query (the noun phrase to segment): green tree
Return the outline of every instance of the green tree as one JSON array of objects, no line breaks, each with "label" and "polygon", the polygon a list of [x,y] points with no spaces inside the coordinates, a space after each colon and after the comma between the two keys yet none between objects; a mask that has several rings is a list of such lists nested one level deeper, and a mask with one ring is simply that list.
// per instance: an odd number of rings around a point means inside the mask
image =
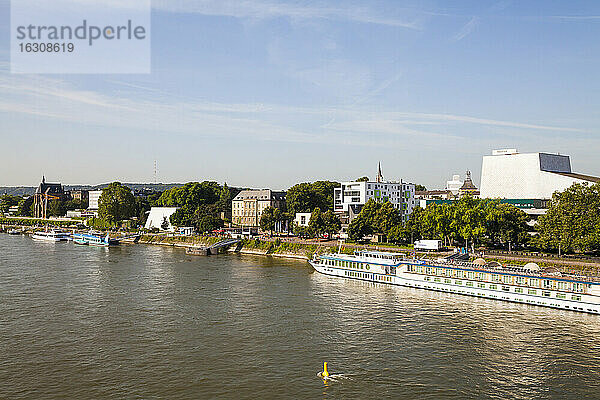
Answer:
[{"label": "green tree", "polygon": [[309,220],[309,231],[313,237],[320,237],[321,233],[323,233],[325,229],[325,222],[323,217],[323,213],[321,212],[320,208],[316,207],[313,211]]},{"label": "green tree", "polygon": [[366,221],[365,217],[359,214],[349,225],[348,230],[348,235],[349,239],[355,241],[361,241],[364,237],[373,233],[371,225]]},{"label": "green tree", "polygon": [[426,191],[427,189],[424,185],[416,184],[415,187],[415,191]]},{"label": "green tree", "polygon": [[327,210],[322,216],[323,220],[323,231],[331,236],[339,232],[341,228],[341,224],[340,220],[336,214],[331,210]]},{"label": "green tree", "polygon": [[135,215],[136,206],[135,205],[135,199],[130,189],[118,182],[112,182],[107,188],[103,189],[102,193],[99,199],[99,203],[98,214],[101,219],[110,223],[114,223],[128,219]]},{"label": "green tree", "polygon": [[269,206],[264,209],[261,215],[260,222],[259,221],[260,228],[264,231],[269,231],[272,236],[272,234],[278,222],[281,222],[283,218],[281,210],[277,208],[271,207]]},{"label": "green tree", "polygon": [[585,252],[600,252],[600,182],[592,185],[584,184],[574,184],[562,192],[555,192],[546,215],[540,216],[537,227],[539,235],[536,241],[541,248],[548,250],[558,250],[562,252],[580,251]]},{"label": "green tree", "polygon": [[388,232],[395,226],[402,224],[402,219],[399,211],[391,202],[387,201],[379,206],[376,212],[375,219],[374,230],[379,233],[383,234],[387,236]]},{"label": "green tree", "polygon": [[333,210],[333,202],[334,189],[340,186],[339,182],[323,181],[317,181],[313,183],[306,182],[297,184],[288,189],[286,196],[287,209],[292,216],[300,212],[310,212],[316,208],[320,208],[322,211]]},{"label": "green tree", "polygon": [[18,196],[14,196],[6,194],[0,197],[0,213],[6,213],[8,212],[10,207],[14,206],[18,206],[20,201],[22,200],[22,198]]},{"label": "green tree", "polygon": [[223,189],[215,182],[204,181],[203,183],[193,182],[187,183],[182,186],[172,188],[163,192],[156,202],[156,206],[169,207],[180,207],[171,217],[171,224],[178,226],[195,226],[200,229],[198,225],[202,216],[208,215],[217,216],[223,205],[218,204],[222,197]]},{"label": "green tree", "polygon": [[362,176],[364,177],[361,177],[357,179],[356,178],[356,182],[368,182],[369,180],[370,179],[366,176]]},{"label": "green tree", "polygon": [[33,216],[33,196],[29,196],[31,197],[21,199],[18,204],[18,215],[21,216],[25,217],[29,217]]},{"label": "green tree", "polygon": [[525,242],[527,238],[527,215],[522,211],[510,204],[501,204],[497,201],[489,201],[486,207],[486,228],[488,237],[491,243],[504,245],[508,244],[517,245]]}]

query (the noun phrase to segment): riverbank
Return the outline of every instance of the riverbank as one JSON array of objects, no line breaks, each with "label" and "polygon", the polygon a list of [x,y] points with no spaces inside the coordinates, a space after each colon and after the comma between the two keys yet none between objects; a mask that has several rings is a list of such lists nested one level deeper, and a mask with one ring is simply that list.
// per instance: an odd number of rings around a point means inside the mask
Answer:
[{"label": "riverbank", "polygon": [[[330,246],[326,246],[319,244],[291,243],[279,240],[243,239],[239,243],[229,248],[227,252],[235,252],[243,254],[248,254],[288,258],[307,260],[311,259],[314,254],[322,254],[330,251]],[[137,242],[140,244],[146,244],[179,247],[208,247],[223,239],[222,238],[203,236],[178,236],[156,235],[142,235]],[[346,248],[341,250],[351,255],[355,248]]]},{"label": "riverbank", "polygon": [[[296,259],[309,260],[315,255],[338,251],[336,242],[328,242],[312,243],[283,241],[277,238],[269,238],[267,239],[242,239],[237,245],[229,247],[228,252],[246,254]],[[505,264],[517,265],[521,266],[529,262],[537,262],[542,268],[554,267],[566,272],[577,271],[594,275],[600,275],[600,263],[571,260],[528,257],[504,255],[494,255],[483,257],[488,262],[495,261]],[[178,236],[156,235],[142,235],[137,243],[179,247],[207,247],[223,239],[222,238],[203,236]],[[433,259],[450,254],[449,252],[441,253],[427,253],[417,252],[416,256]],[[344,245],[341,250],[343,253],[350,254],[359,249],[365,249],[365,246],[355,245]],[[412,251],[407,249],[368,246],[369,250],[404,252]]]}]

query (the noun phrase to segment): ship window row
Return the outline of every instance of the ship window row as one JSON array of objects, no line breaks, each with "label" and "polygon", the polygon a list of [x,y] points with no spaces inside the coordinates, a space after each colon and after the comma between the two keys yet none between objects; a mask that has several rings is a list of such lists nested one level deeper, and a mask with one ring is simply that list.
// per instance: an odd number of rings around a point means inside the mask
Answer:
[{"label": "ship window row", "polygon": [[377,281],[390,282],[392,282],[392,276],[374,275],[372,278],[372,275],[367,273],[350,271],[344,271],[344,275],[348,277],[360,278],[365,279],[373,279]]},{"label": "ship window row", "polygon": [[539,287],[545,289],[567,291],[584,293],[591,288],[590,284],[552,280],[521,276],[517,276],[475,271],[468,271],[446,268],[441,268],[429,266],[411,265],[407,265],[407,272],[412,272],[422,274],[456,278],[463,279],[468,279],[495,282],[501,284]]},{"label": "ship window row", "polygon": [[[534,289],[528,289],[526,294],[533,295],[538,295],[538,290]],[[581,301],[582,297],[581,295],[571,295],[571,300],[577,301]],[[564,293],[556,293],[556,298],[563,299],[567,299],[567,295]],[[470,281],[466,281],[463,286],[471,287],[475,287],[475,282]],[[525,293],[523,288],[518,287],[514,288],[514,292],[521,294]],[[542,290],[540,295],[547,297],[551,297],[551,292]],[[488,288],[492,290],[498,290],[498,284],[489,284]],[[477,284],[477,288],[485,289],[487,284],[479,282]],[[454,280],[454,285],[463,285],[463,280]],[[502,285],[501,288],[504,291],[510,291],[510,287]],[[444,279],[444,283],[448,284],[452,284],[452,279]],[[430,277],[424,277],[424,281],[430,281],[433,279]],[[441,278],[434,278],[433,281],[436,282],[441,282]]]},{"label": "ship window row", "polygon": [[369,270],[370,266],[369,265],[365,263],[349,261],[337,260],[336,260],[327,259],[323,260],[325,265],[345,268],[352,269],[362,269]]}]

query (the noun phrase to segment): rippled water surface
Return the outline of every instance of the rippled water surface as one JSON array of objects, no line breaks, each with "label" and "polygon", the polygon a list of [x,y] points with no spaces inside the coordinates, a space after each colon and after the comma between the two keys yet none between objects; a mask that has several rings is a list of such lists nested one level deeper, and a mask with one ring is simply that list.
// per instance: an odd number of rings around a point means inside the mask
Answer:
[{"label": "rippled water surface", "polygon": [[[171,398],[396,398],[400,399],[455,398],[539,399],[550,398],[600,398],[600,317],[596,316],[414,289],[361,283],[316,274],[305,262],[237,255],[205,257],[186,256],[180,249],[135,245],[110,248],[79,247],[70,243],[51,244],[34,242],[28,237],[0,235],[0,399],[57,398]],[[324,382],[315,375],[327,360],[332,373],[344,374],[336,381]]]}]

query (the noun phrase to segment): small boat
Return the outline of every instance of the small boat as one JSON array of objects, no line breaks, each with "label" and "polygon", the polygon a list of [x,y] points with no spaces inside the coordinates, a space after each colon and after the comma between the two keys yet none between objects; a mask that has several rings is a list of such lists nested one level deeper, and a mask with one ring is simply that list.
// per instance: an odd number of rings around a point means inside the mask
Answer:
[{"label": "small boat", "polygon": [[10,235],[18,235],[22,233],[22,231],[15,229],[13,229],[6,232]]},{"label": "small boat", "polygon": [[112,245],[119,245],[119,239],[111,239],[108,234],[104,237],[94,234],[73,234],[73,242],[77,244],[95,246],[102,247],[106,247]]},{"label": "small boat", "polygon": [[37,240],[50,242],[54,242],[67,241],[70,239],[70,234],[59,230],[52,230],[50,231],[37,231],[32,234],[32,239]]}]

